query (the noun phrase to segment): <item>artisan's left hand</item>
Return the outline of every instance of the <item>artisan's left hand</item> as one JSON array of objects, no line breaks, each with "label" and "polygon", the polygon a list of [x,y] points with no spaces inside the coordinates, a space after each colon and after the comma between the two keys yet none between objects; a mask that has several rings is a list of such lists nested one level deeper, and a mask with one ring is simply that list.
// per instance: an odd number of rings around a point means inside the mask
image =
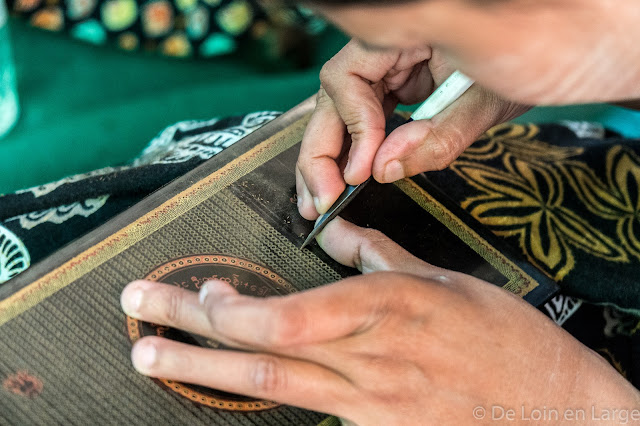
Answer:
[{"label": "artisan's left hand", "polygon": [[204,349],[156,337],[145,337],[135,344],[132,354],[133,365],[142,374],[187,382],[337,415],[359,425],[465,424],[491,421],[491,406],[516,409],[550,407],[591,411],[591,407],[630,409],[640,405],[640,398],[634,388],[603,360],[526,303],[499,288],[469,276],[437,268],[419,260],[376,231],[364,230],[337,218],[320,234],[319,243],[335,260],[356,267],[367,274],[292,295],[262,299],[239,295],[230,285],[212,281],[198,294],[167,285],[137,280],[126,287],[122,295],[123,310],[133,317],[182,329],[215,339],[244,351]]}]

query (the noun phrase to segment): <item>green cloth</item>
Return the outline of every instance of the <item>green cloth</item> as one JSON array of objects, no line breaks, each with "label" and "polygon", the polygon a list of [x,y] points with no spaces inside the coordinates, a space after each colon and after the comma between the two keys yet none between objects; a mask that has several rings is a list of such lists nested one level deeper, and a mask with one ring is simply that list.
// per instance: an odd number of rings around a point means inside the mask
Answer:
[{"label": "green cloth", "polygon": [[0,142],[0,194],[58,179],[67,175],[123,163],[134,157],[163,128],[177,121],[239,114],[256,110],[287,110],[317,91],[319,84],[318,75],[320,66],[346,42],[346,38],[332,30],[319,37],[312,68],[300,71],[289,64],[267,64],[249,56],[251,52],[207,61],[176,60],[148,54],[122,52],[114,48],[92,46],[64,36],[28,27],[24,22],[13,20],[11,29],[18,77],[21,116],[14,130]]}]

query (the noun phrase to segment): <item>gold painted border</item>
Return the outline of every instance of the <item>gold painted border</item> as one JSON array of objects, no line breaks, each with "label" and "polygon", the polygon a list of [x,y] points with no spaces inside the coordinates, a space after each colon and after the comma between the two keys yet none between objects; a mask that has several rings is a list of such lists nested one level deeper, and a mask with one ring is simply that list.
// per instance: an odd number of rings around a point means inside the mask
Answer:
[{"label": "gold painted border", "polygon": [[539,284],[516,264],[495,248],[462,220],[450,212],[447,208],[421,187],[409,178],[395,182],[395,185],[420,206],[438,220],[501,273],[510,280],[502,288],[522,297],[536,288]]},{"label": "gold painted border", "polygon": [[0,302],[0,326],[41,302],[58,291],[177,218],[267,161],[273,158],[299,142],[310,116],[307,114],[247,152],[168,200],[161,205],[45,275]]}]

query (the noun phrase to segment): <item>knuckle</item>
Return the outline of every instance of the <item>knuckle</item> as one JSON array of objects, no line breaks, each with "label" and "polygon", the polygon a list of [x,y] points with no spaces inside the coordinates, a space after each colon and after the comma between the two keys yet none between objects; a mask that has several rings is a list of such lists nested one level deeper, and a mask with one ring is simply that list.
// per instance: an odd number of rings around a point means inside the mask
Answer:
[{"label": "knuckle", "polygon": [[[389,260],[386,258],[387,248],[392,248],[389,243],[394,244],[385,234],[375,229],[365,229],[362,236],[358,249],[354,254],[353,262],[357,269],[364,273],[372,270],[389,269]],[[370,264],[375,262],[375,267]],[[373,262],[371,259],[375,259]]]},{"label": "knuckle", "polygon": [[316,95],[316,103],[314,113],[321,111],[335,111],[334,95],[336,94],[329,92],[333,89],[331,87],[335,83],[326,81],[322,83],[319,90]]},{"label": "knuckle", "polygon": [[430,141],[431,161],[435,170],[442,170],[448,167],[459,155],[460,146],[463,145],[461,141],[462,139],[460,134],[453,134],[449,132],[441,133],[432,131],[432,137]]},{"label": "knuckle", "polygon": [[363,244],[368,244],[374,247],[378,245],[381,242],[388,240],[388,237],[380,231],[376,229],[370,228],[366,228],[363,234]]},{"label": "knuckle", "polygon": [[225,329],[225,316],[221,309],[218,309],[214,303],[205,306],[205,314],[209,322],[211,329],[219,333],[223,333]]},{"label": "knuckle", "polygon": [[169,324],[178,324],[181,318],[181,313],[183,302],[183,296],[182,292],[176,291],[172,291],[169,296],[167,303],[165,307],[165,317]]},{"label": "knuckle", "polygon": [[390,239],[380,231],[375,229],[366,229],[363,234],[361,242],[361,251],[373,252],[377,252],[386,245],[387,241]]},{"label": "knuckle", "polygon": [[[331,84],[332,78],[334,74],[335,63],[335,59],[330,59],[322,66],[319,74],[319,78],[321,83],[324,88],[327,84]],[[323,92],[327,93],[322,89],[319,94]]]},{"label": "knuckle", "polygon": [[369,129],[368,124],[361,110],[353,109],[355,110],[345,110],[342,115],[342,117],[346,125],[347,132],[351,137],[354,142],[358,142],[360,138],[364,137]]},{"label": "knuckle", "polygon": [[322,84],[319,91],[317,92],[316,99],[316,109],[318,106],[322,106],[325,104],[332,101],[331,100],[324,87],[324,84]]},{"label": "knuckle", "polygon": [[268,345],[274,347],[279,347],[294,344],[300,340],[304,335],[307,328],[307,318],[306,311],[297,305],[290,303],[285,303],[278,308],[272,320],[271,327],[269,327],[270,333],[267,340]]},{"label": "knuckle", "polygon": [[259,395],[270,395],[286,391],[288,382],[286,371],[280,360],[273,356],[265,355],[261,355],[256,358],[250,370],[250,376],[249,378],[250,384]]},{"label": "knuckle", "polygon": [[305,182],[310,181],[308,180],[313,180],[314,176],[313,171],[314,166],[316,166],[318,162],[318,158],[308,155],[303,156],[301,155],[298,159],[296,165],[300,172]]}]

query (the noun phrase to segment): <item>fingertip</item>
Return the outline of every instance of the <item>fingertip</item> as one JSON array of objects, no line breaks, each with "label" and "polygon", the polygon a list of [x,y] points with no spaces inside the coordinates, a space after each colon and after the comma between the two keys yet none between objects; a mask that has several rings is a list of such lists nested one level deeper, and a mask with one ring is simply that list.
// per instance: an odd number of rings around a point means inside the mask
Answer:
[{"label": "fingertip", "polygon": [[357,256],[359,235],[363,229],[337,216],[320,232],[316,238],[318,245],[330,256],[335,260],[344,265],[352,267],[357,267],[356,263],[353,258]]},{"label": "fingertip", "polygon": [[346,164],[344,170],[343,175],[346,183],[351,184],[353,171],[354,170],[353,163],[350,158],[349,159]]},{"label": "fingertip", "polygon": [[345,169],[344,176],[344,181],[349,185],[355,186],[360,184],[364,182],[371,176],[372,172],[371,166],[367,166],[369,167],[358,169],[355,167],[351,167],[349,170]]},{"label": "fingertip", "polygon": [[397,128],[390,133],[380,147],[373,161],[372,172],[375,180],[381,183],[390,183],[414,174],[412,166],[419,165],[424,165],[426,171],[429,167],[430,159],[425,157],[425,153],[429,151],[425,149],[433,125],[427,120],[420,120],[407,123]]},{"label": "fingertip", "polygon": [[312,196],[305,182],[299,167],[296,167],[296,194],[297,198],[296,202],[299,213],[304,218],[308,220],[314,220],[319,216]]},{"label": "fingertip", "polygon": [[406,176],[403,164],[398,160],[392,160],[382,167],[382,174],[377,176],[376,175],[376,180],[381,183],[389,183],[394,182],[403,178]]},{"label": "fingertip", "polygon": [[316,210],[319,214],[324,214],[328,208],[326,210],[323,203],[321,202],[319,197],[315,196],[314,198],[313,196],[313,203]]},{"label": "fingertip", "polygon": [[346,184],[341,175],[333,181],[328,180],[320,185],[322,189],[316,197],[317,200],[314,199],[314,203],[317,213],[322,214],[326,214],[346,188]]},{"label": "fingertip", "polygon": [[199,300],[200,304],[205,305],[209,297],[213,297],[218,300],[223,297],[230,295],[234,295],[238,294],[237,290],[229,283],[225,281],[219,280],[211,280],[204,283],[199,292]]},{"label": "fingertip", "polygon": [[313,198],[313,202],[316,212],[320,215],[326,214],[338,197],[315,196]]},{"label": "fingertip", "polygon": [[336,233],[341,234],[340,230],[344,228],[345,223],[350,223],[337,216],[328,223],[320,233],[316,236],[316,240],[320,247],[326,252],[328,252],[327,247],[328,240],[333,238]]},{"label": "fingertip", "polygon": [[318,218],[319,217],[319,213],[315,210],[315,208],[312,209],[306,208],[302,209],[299,209],[299,212],[302,217],[307,220],[314,220]]},{"label": "fingertip", "polygon": [[133,318],[140,318],[140,308],[142,304],[142,300],[144,296],[143,290],[139,288],[134,288],[125,294],[124,291],[121,297],[121,307],[124,313]]},{"label": "fingertip", "polygon": [[199,292],[198,299],[199,297],[199,304],[204,305],[209,294],[210,288],[209,281],[202,286],[202,287]]},{"label": "fingertip", "polygon": [[148,336],[141,339],[134,344],[131,353],[131,360],[134,368],[141,374],[148,376],[152,376],[154,367],[156,365],[158,357],[158,349],[156,343],[156,337],[152,336]]},{"label": "fingertip", "polygon": [[360,227],[356,225],[338,217],[330,222],[318,236],[317,241],[320,247],[332,258],[343,265],[356,268],[363,273],[367,273],[379,271],[423,271],[430,266],[408,252],[381,232],[374,229]]},{"label": "fingertip", "polygon": [[143,280],[136,280],[126,285],[121,294],[120,299],[121,307],[124,313],[131,317],[135,318],[139,318],[139,311],[144,296],[144,292],[154,285],[154,282]]},{"label": "fingertip", "polygon": [[[332,229],[332,224],[336,221],[340,219],[339,217],[336,217],[330,221],[320,232],[320,233],[316,235],[316,240],[318,244],[322,247],[321,242],[325,240],[325,236],[327,232],[331,232],[330,230],[328,231],[327,228]],[[316,227],[321,218],[319,217],[314,223],[314,228]]]},{"label": "fingertip", "polygon": [[315,183],[316,189],[313,196],[309,197],[310,202],[304,201],[303,209],[298,209],[303,217],[308,220],[314,220],[318,218],[318,216],[326,213],[340,196],[346,187],[346,185],[339,173],[337,179],[330,179],[326,178],[327,174],[321,175],[325,178],[317,179]]},{"label": "fingertip", "polygon": [[124,293],[128,291],[130,291],[137,288],[138,289],[147,289],[155,284],[156,284],[156,282],[148,280],[141,279],[139,280],[135,280],[129,283],[124,287],[123,292]]},{"label": "fingertip", "polygon": [[366,138],[367,142],[362,141],[352,144],[349,156],[349,160],[343,173],[344,181],[350,185],[357,185],[367,180],[372,174],[373,165],[376,154],[384,139],[384,132],[380,135],[376,134],[372,131],[370,136]]}]

